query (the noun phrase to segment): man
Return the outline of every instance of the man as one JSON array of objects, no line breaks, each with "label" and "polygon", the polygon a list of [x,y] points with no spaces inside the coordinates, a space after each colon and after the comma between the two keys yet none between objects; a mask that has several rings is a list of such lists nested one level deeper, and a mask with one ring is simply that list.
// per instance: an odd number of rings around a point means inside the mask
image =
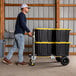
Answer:
[{"label": "man", "polygon": [[25,30],[27,32],[29,36],[32,36],[32,34],[26,25],[26,13],[28,13],[29,9],[30,9],[27,4],[22,4],[21,8],[21,12],[18,14],[15,27],[15,33],[14,31],[15,37],[15,39],[14,44],[12,48],[9,52],[7,56],[5,58],[4,56],[3,63],[9,64],[13,63],[10,61],[14,52],[14,50],[15,52],[18,47],[18,59],[19,59],[17,63],[18,64],[25,65],[28,63],[24,62],[23,57],[24,43],[24,36]]}]

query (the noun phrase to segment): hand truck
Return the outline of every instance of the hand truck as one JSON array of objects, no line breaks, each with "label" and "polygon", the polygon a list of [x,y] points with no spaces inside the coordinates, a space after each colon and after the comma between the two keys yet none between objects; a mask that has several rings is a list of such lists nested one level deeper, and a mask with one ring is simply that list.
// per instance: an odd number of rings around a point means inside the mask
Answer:
[{"label": "hand truck", "polygon": [[29,54],[30,60],[29,61],[29,65],[34,66],[35,66],[35,61],[37,57],[49,57],[50,59],[54,59],[55,58],[57,62],[59,62],[64,66],[68,65],[69,63],[69,58],[66,56],[36,56],[35,51],[36,51],[35,48],[35,31],[33,29],[33,35],[32,39],[33,47],[32,54]]}]

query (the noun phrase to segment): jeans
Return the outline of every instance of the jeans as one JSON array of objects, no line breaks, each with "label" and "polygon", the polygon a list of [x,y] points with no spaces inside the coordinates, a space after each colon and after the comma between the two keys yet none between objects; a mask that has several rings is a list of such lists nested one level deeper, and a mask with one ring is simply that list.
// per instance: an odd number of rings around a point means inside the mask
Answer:
[{"label": "jeans", "polygon": [[14,45],[13,45],[12,49],[11,49],[6,57],[9,61],[12,57],[13,55],[13,54],[17,49],[18,47],[18,60],[19,58],[18,62],[23,62],[23,57],[24,45],[24,35],[22,34],[16,34],[15,37]]}]

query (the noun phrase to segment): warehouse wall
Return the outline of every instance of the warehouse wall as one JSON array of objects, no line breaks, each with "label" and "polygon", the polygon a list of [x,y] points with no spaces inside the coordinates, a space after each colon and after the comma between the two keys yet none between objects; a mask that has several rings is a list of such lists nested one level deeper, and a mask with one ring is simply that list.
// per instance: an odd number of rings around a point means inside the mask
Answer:
[{"label": "warehouse wall", "polygon": [[[60,13],[61,11],[60,16],[62,18],[76,18],[76,7],[60,7]],[[76,32],[76,20],[61,20],[60,23],[60,28],[68,28],[72,29],[71,33]],[[63,4],[76,4],[76,0],[60,0],[60,3]],[[70,42],[72,42],[71,45],[76,45],[76,35],[70,35]],[[72,48],[74,47],[70,48],[70,52],[76,52],[76,48]]]},{"label": "warehouse wall", "polygon": [[[35,17],[40,18],[55,18],[55,7],[31,7],[30,11],[27,15],[27,17],[32,17],[37,18]],[[44,28],[48,27],[53,28],[55,27],[55,21],[53,20],[28,20],[27,25],[30,29],[32,31],[33,28],[42,27],[46,27]],[[54,4],[55,2],[55,0],[5,0],[5,3],[22,4],[20,3],[35,4]],[[75,17],[74,18],[76,17],[75,12],[76,14],[76,7],[60,7],[60,17],[63,18],[71,18]],[[17,17],[17,15],[20,11],[20,7],[16,6],[16,7],[11,6],[11,7],[6,6],[8,7],[5,7],[5,17]],[[73,32],[71,33],[76,32],[75,28],[76,29],[75,23],[76,25],[76,20],[72,21],[74,20],[61,20],[60,23],[60,28],[69,28],[73,30],[70,32]],[[5,29],[9,31],[9,32],[14,31],[15,23],[17,21],[13,20],[5,20]],[[76,0],[60,0],[60,3],[63,4],[76,4]],[[72,42],[71,45],[76,45],[76,36],[74,35],[70,35],[70,42]],[[25,36],[25,44],[28,45],[32,44],[32,38],[28,37],[29,36]],[[9,44],[13,44],[13,39],[6,39],[7,43],[7,44],[11,45]],[[76,48],[70,48],[70,52],[76,52]],[[28,48],[27,47],[25,51],[30,51],[33,49]],[[9,51],[10,48],[6,48],[6,51]]]}]

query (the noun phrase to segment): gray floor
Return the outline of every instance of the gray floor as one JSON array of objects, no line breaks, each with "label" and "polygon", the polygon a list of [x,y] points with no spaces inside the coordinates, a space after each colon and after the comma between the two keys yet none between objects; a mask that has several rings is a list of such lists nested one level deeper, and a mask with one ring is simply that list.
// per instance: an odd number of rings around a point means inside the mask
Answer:
[{"label": "gray floor", "polygon": [[[19,57],[15,56],[12,58],[13,65],[9,65],[3,64],[4,63],[0,62],[0,76],[76,76],[76,56],[72,56],[68,57],[70,58],[70,64],[67,66],[62,66],[59,62],[58,64],[55,60],[51,60],[48,58],[38,58],[36,61],[36,65],[32,67],[28,65],[22,66],[23,65],[18,65],[18,66],[14,64],[18,58]],[[27,61],[30,59],[26,56],[24,57],[25,61],[29,62]]]}]

